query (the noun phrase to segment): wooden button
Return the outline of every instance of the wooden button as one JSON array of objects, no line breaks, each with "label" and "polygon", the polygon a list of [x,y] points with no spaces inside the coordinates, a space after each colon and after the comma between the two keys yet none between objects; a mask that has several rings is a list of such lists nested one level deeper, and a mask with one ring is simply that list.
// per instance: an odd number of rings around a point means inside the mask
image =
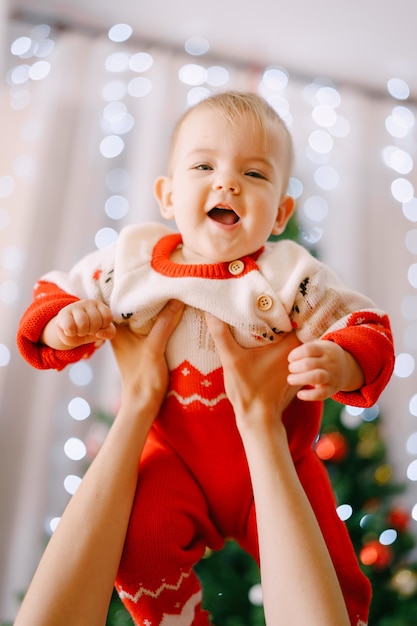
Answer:
[{"label": "wooden button", "polygon": [[257,305],[260,310],[265,311],[269,310],[272,306],[273,302],[272,298],[268,295],[263,295],[259,296],[257,300]]},{"label": "wooden button", "polygon": [[245,267],[243,261],[242,261],[238,259],[233,261],[229,263],[228,268],[229,272],[233,275],[239,275],[243,272]]}]

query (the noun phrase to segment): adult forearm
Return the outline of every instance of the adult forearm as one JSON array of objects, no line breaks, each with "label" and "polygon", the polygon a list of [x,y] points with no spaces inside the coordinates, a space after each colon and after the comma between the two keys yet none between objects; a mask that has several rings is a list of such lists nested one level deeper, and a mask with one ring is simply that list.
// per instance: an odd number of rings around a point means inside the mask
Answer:
[{"label": "adult forearm", "polygon": [[256,428],[252,426],[246,429],[241,424],[241,433],[249,465],[253,487],[258,528],[261,574],[266,622],[270,626],[282,623],[291,626],[307,623],[311,626],[349,626],[349,620],[341,590],[326,546],[313,511],[299,480],[289,450],[285,430],[282,424],[266,421],[267,426],[261,424]]},{"label": "adult forearm", "polygon": [[15,626],[103,626],[123,548],[136,488],[139,461],[148,433],[165,395],[168,381],[168,371],[165,359],[166,343],[182,316],[183,306],[178,301],[171,301],[162,311],[148,336],[137,336],[126,327],[119,328],[112,343],[121,376],[121,406],[106,440],[69,504],[42,558],[16,620]]},{"label": "adult forearm", "polygon": [[80,486],[67,507],[58,526],[47,547],[16,619],[15,626],[100,626],[104,624],[124,542],[137,482],[138,461],[152,421],[149,416],[152,411],[143,409],[135,413],[129,405],[128,411],[122,407],[103,446],[87,472]]}]

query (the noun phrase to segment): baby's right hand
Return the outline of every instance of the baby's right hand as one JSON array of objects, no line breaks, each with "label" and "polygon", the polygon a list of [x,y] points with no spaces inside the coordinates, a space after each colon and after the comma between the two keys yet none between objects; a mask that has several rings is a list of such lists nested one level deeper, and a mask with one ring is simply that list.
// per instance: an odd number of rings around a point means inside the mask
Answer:
[{"label": "baby's right hand", "polygon": [[64,307],[46,326],[42,334],[41,339],[42,343],[55,349],[66,350],[90,343],[102,343],[106,340],[112,340],[116,334],[116,329],[112,319],[111,309],[105,304],[98,300],[92,299],[86,299],[80,300]]}]

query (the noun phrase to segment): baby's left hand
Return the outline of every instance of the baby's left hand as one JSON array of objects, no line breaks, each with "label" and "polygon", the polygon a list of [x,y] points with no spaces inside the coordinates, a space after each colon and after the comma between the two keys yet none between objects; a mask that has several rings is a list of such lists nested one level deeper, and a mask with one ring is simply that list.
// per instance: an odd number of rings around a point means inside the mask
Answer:
[{"label": "baby's left hand", "polygon": [[288,356],[289,366],[289,374],[287,380],[290,385],[303,387],[297,393],[298,398],[302,400],[325,400],[340,391],[353,391],[363,386],[364,382],[364,376],[361,368],[352,355],[334,342],[326,340],[316,340],[301,345],[292,350]]}]

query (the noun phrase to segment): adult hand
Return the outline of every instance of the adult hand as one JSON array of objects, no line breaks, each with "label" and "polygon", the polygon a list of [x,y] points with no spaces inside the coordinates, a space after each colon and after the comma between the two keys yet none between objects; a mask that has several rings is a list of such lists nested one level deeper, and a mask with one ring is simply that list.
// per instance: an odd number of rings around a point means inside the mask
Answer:
[{"label": "adult hand", "polygon": [[274,415],[283,411],[295,396],[299,387],[290,386],[287,381],[288,371],[288,354],[300,343],[295,334],[291,333],[280,341],[272,343],[267,346],[252,348],[243,348],[234,339],[227,324],[207,313],[206,318],[209,330],[219,353],[224,372],[224,382],[227,395],[234,408],[237,418],[252,411],[254,415]]},{"label": "adult hand", "polygon": [[153,405],[158,406],[162,401],[167,388],[169,377],[165,356],[165,351],[168,340],[181,318],[184,306],[181,302],[172,299],[160,313],[149,334],[145,336],[133,333],[128,326],[118,326],[116,336],[112,341],[112,345],[120,373],[122,384],[122,404],[135,402],[143,406]]}]

